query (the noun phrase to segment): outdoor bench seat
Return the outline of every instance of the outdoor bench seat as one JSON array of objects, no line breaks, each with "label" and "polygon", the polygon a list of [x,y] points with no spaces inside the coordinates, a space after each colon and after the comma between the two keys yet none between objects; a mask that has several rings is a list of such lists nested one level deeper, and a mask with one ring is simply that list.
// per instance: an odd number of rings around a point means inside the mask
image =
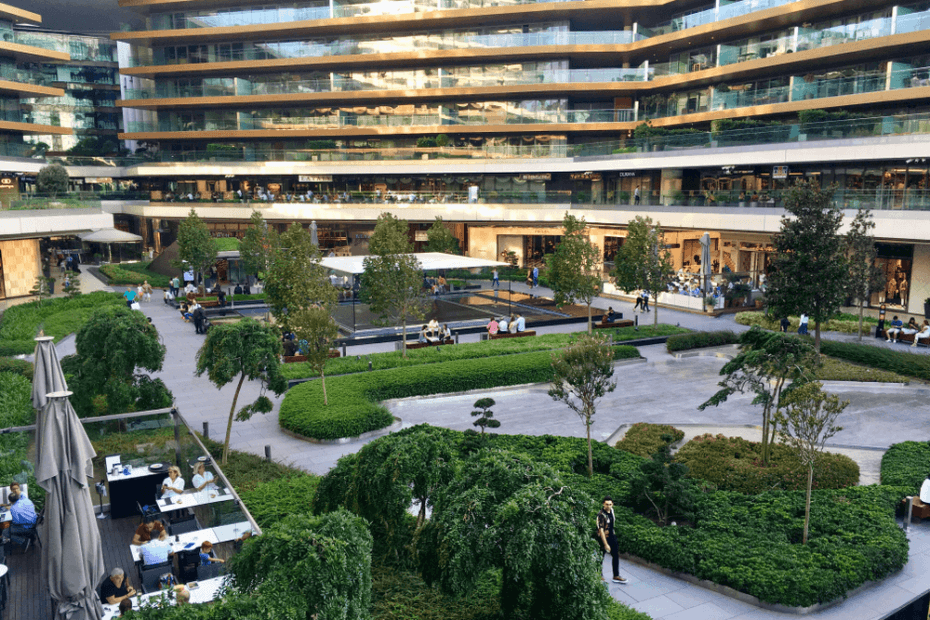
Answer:
[{"label": "outdoor bench seat", "polygon": [[[899,333],[896,340],[897,342],[909,344],[913,344],[916,334],[909,334]],[[930,339],[924,338],[917,344],[920,346],[930,346]],[[883,334],[886,339],[888,338],[888,330],[884,330]]]},{"label": "outdoor bench seat", "polygon": [[491,340],[495,339],[512,338],[536,336],[536,332],[533,330],[522,331],[524,332],[510,333],[500,333],[488,335]]},{"label": "outdoor bench seat", "polygon": [[620,319],[610,323],[602,322],[593,324],[594,329],[630,327],[634,325],[634,321],[627,319]]},{"label": "outdoor bench seat", "polygon": [[431,342],[421,343],[422,342],[407,343],[406,348],[409,350],[424,348],[434,346],[454,345],[454,339],[447,339],[442,341]]}]

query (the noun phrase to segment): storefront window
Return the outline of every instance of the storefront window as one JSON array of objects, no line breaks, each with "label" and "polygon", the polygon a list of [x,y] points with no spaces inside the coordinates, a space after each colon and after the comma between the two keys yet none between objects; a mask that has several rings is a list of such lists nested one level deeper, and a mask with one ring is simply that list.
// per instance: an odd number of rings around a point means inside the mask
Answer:
[{"label": "storefront window", "polygon": [[881,269],[885,277],[886,282],[884,288],[873,293],[870,300],[870,305],[876,307],[884,303],[891,309],[906,310],[911,286],[911,273],[913,254],[913,245],[905,244],[892,244],[876,243],[877,256],[875,265]]}]

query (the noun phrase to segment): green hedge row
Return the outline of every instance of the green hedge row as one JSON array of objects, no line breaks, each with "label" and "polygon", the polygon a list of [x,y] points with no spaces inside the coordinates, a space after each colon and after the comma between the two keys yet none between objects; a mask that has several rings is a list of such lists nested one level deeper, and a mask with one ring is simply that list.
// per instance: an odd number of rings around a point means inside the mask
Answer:
[{"label": "green hedge row", "polygon": [[[409,350],[405,359],[400,351],[370,354],[358,359],[354,356],[334,358],[327,362],[325,375],[330,377],[367,371],[369,359],[372,364],[372,370],[382,370],[436,363],[551,350],[566,347],[586,331],[563,334],[548,334],[522,338],[504,339],[459,344],[453,346],[431,347]],[[638,332],[632,327],[596,330],[597,335],[610,336],[617,342],[687,332],[686,329],[663,324],[655,326],[640,326]],[[309,364],[301,362],[282,365],[282,374],[288,379],[298,379],[316,376]]]},{"label": "green hedge row", "polygon": [[34,365],[30,362],[23,360],[4,357],[0,357],[0,373],[4,372],[17,374],[22,376],[31,382],[33,377],[34,369]]},{"label": "green hedge row", "polygon": [[930,382],[930,356],[858,343],[822,340],[821,345],[822,354],[841,359],[857,364],[888,371],[902,375],[919,379]]},{"label": "green hedge row", "polygon": [[930,474],[930,442],[924,441],[908,441],[892,445],[884,454],[881,461],[880,476],[881,484],[899,486],[909,489],[905,495],[914,495],[918,493],[923,482]]},{"label": "green hedge row", "polygon": [[809,543],[800,544],[803,526],[805,495],[804,491],[781,491],[750,495],[723,492],[705,493],[699,496],[694,527],[661,527],[624,507],[616,508],[619,550],[673,570],[683,572],[756,596],[763,602],[802,607],[836,600],[866,582],[880,580],[901,569],[908,561],[908,541],[893,517],[903,491],[900,487],[869,486],[813,492]]},{"label": "green hedge row", "polygon": [[[326,440],[350,437],[389,426],[392,421],[391,415],[379,402],[386,399],[419,396],[549,381],[551,374],[551,357],[548,351],[496,358],[463,360],[367,373],[361,373],[330,378],[327,382],[328,406],[323,405],[322,383],[318,381],[304,383],[293,388],[287,393],[280,407],[279,422],[283,428],[302,436]],[[629,359],[640,357],[635,347],[613,346],[615,359]]]},{"label": "green hedge row", "polygon": [[130,263],[112,264],[104,265],[99,268],[100,272],[107,276],[110,285],[140,285],[147,280],[151,286],[159,288],[168,288],[170,284],[170,277],[148,270],[150,262],[141,262],[139,263]]},{"label": "green hedge row", "polygon": [[692,349],[737,344],[739,335],[731,331],[714,331],[712,332],[695,332],[672,336],[667,341],[666,346],[668,353]]},{"label": "green hedge row", "polygon": [[[622,439],[615,444],[615,448],[643,457],[650,457],[665,445],[675,444],[684,438],[684,432],[672,426],[646,423],[634,423],[627,431]],[[662,438],[666,435],[672,435],[672,441],[667,442]]]},{"label": "green hedge row", "polygon": [[[771,445],[770,467],[761,467],[761,444],[738,437],[705,434],[691,440],[676,453],[675,460],[688,466],[690,476],[712,483],[721,490],[753,494],[771,490],[806,490],[808,474],[807,467],[801,463],[794,451],[783,444]],[[840,489],[858,484],[860,472],[857,463],[845,455],[826,452],[820,455],[814,469],[814,489]]]},{"label": "green hedge row", "polygon": [[97,308],[109,305],[116,305],[126,303],[119,294],[98,291],[73,298],[58,298],[21,304],[7,309],[0,319],[0,356],[9,356],[34,353],[35,347],[34,339],[41,328],[46,335],[54,337],[56,342],[62,338],[77,331]]},{"label": "green hedge row", "polygon": [[[735,321],[739,324],[751,326],[757,325],[765,329],[775,331],[780,330],[780,317],[776,317],[757,312],[744,312],[736,314]],[[856,334],[858,329],[858,316],[855,321],[848,318],[852,315],[843,314],[828,321],[820,326],[822,331],[832,331],[850,334]],[[799,317],[789,317],[790,324],[789,331],[796,333],[800,323]],[[867,335],[872,332],[874,326],[872,321],[864,321],[863,328],[863,334]],[[813,331],[813,322],[811,322],[809,331]]]}]

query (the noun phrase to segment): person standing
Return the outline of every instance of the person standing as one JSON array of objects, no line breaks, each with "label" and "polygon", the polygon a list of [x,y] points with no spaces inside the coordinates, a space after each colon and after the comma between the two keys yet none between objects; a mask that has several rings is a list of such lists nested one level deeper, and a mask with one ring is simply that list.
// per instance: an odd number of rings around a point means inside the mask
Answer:
[{"label": "person standing", "polygon": [[799,326],[798,333],[802,335],[808,335],[808,331],[809,317],[805,312],[800,315],[800,322]]},{"label": "person standing", "polygon": [[790,321],[788,317],[787,316],[783,316],[780,321],[781,331],[782,332],[786,334],[790,325]]},{"label": "person standing", "polygon": [[627,579],[623,577],[619,574],[619,552],[615,530],[615,516],[613,512],[613,504],[611,496],[606,496],[603,500],[602,509],[597,516],[597,526],[598,534],[602,547],[602,553],[611,555],[611,561],[613,577],[612,578],[614,582],[623,584],[627,583]]},{"label": "person standing", "polygon": [[538,278],[539,272],[538,267],[534,267],[532,271],[532,287],[537,289],[538,285]]},{"label": "person standing", "polygon": [[492,287],[499,287],[499,277],[498,270],[495,268],[492,272]]},{"label": "person standing", "polygon": [[639,205],[641,200],[640,195],[640,187],[638,186],[637,185],[634,191],[634,205]]},{"label": "person standing", "polygon": [[176,275],[171,282],[172,294],[175,298],[178,296],[180,289],[180,280]]},{"label": "person standing", "polygon": [[130,287],[123,293],[123,297],[125,298],[127,303],[127,307],[131,308],[136,296],[136,292]]},{"label": "person standing", "polygon": [[642,312],[647,312],[651,311],[649,307],[649,293],[647,290],[643,290],[642,295]]},{"label": "person standing", "polygon": [[143,302],[151,302],[151,297],[153,290],[152,286],[145,279],[142,286],[143,298]]}]

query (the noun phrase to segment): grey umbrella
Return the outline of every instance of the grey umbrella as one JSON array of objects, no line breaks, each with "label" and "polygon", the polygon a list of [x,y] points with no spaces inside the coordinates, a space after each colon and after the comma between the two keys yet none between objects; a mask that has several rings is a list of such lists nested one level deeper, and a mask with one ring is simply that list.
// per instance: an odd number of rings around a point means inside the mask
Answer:
[{"label": "grey umbrella", "polygon": [[34,339],[37,343],[34,358],[34,368],[32,402],[35,409],[41,410],[47,403],[46,394],[53,392],[64,391],[68,389],[52,337],[48,336],[41,336]]},{"label": "grey umbrella", "polygon": [[104,612],[96,589],[106,575],[101,542],[88,485],[88,476],[92,475],[91,460],[96,454],[86,433],[68,399],[72,392],[62,391],[47,394],[48,402],[41,412],[38,425],[43,440],[38,449],[36,476],[38,483],[47,491],[42,539],[42,569],[47,577],[50,595],[57,605],[56,618],[63,620],[99,620]]},{"label": "grey umbrella", "polygon": [[311,239],[311,243],[316,246],[319,246],[318,235],[318,227],[315,221],[312,221],[310,227]]},{"label": "grey umbrella", "polygon": [[710,234],[705,232],[700,241],[702,247],[701,256],[701,266],[703,285],[703,293],[706,297],[709,293],[708,285],[711,278],[712,272],[710,253]]}]

